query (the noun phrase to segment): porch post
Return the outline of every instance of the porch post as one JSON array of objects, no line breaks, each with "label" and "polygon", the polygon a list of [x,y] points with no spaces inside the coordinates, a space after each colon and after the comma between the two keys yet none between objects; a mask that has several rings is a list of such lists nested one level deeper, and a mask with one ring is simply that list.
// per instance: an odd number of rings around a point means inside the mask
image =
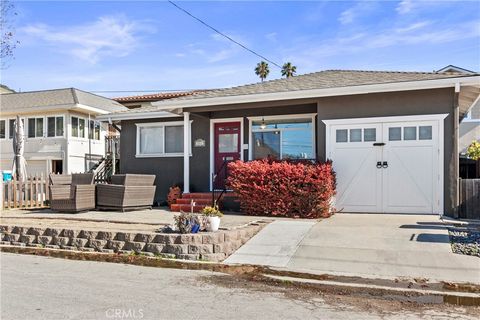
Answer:
[{"label": "porch post", "polygon": [[190,137],[189,112],[185,112],[183,113],[184,117],[184,178],[183,185],[184,183],[183,192],[185,193],[189,193],[189,186],[190,182],[189,175],[189,153],[190,149],[189,145],[190,141]]}]

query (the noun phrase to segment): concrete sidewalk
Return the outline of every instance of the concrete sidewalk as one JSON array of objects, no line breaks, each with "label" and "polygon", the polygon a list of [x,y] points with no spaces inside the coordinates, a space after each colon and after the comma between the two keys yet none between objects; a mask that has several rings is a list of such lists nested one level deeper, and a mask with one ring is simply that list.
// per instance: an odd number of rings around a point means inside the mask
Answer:
[{"label": "concrete sidewalk", "polygon": [[[293,271],[321,274],[325,273],[341,275],[393,279],[401,277],[412,278],[425,278],[431,281],[468,282],[480,284],[480,258],[452,253],[447,230],[444,223],[437,216],[429,215],[360,214],[348,214],[342,213],[317,223],[313,226],[307,227],[303,221],[282,221],[280,226],[275,222],[266,227],[226,261],[228,263],[259,263]],[[276,244],[283,248],[290,239],[294,239],[286,250],[277,250]],[[270,245],[273,250],[266,250]]]},{"label": "concrete sidewalk", "polygon": [[292,257],[298,249],[300,243],[311,228],[315,225],[316,221],[309,221],[281,220],[272,222],[268,225],[253,238],[238,250],[231,256],[225,260],[226,263],[239,264],[250,264],[263,265],[277,267],[286,267]]}]

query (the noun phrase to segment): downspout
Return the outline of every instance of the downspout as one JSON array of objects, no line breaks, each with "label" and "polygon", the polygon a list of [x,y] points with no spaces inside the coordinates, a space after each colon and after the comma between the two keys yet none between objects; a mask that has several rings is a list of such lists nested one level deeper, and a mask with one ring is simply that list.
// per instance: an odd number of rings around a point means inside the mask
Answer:
[{"label": "downspout", "polygon": [[454,209],[453,213],[455,218],[459,218],[459,210],[460,202],[459,197],[460,193],[459,186],[460,185],[459,178],[459,101],[460,87],[460,83],[456,83],[455,86],[454,100],[453,121],[454,121],[453,126],[454,135],[453,154],[454,180],[453,192],[454,190],[453,199],[453,205]]}]

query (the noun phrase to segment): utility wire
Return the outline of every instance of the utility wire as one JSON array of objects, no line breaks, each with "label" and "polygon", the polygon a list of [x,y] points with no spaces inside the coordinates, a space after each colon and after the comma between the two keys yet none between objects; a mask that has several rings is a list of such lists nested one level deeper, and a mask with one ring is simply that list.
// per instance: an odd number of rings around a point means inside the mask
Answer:
[{"label": "utility wire", "polygon": [[278,64],[262,55],[247,47],[241,43],[233,39],[229,36],[223,33],[217,29],[208,24],[199,18],[195,16],[189,12],[172,1],[167,1],[178,9],[182,11],[186,14],[199,22],[208,28],[236,44],[244,49],[257,56],[268,62],[281,69],[282,67]]}]

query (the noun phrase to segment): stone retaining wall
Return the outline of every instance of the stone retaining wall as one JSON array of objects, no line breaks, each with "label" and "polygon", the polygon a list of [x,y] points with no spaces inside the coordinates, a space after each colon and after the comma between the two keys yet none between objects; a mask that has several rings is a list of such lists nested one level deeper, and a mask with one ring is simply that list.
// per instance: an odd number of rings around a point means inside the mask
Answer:
[{"label": "stone retaining wall", "polygon": [[191,260],[221,261],[230,255],[257,233],[265,224],[261,223],[252,223],[245,226],[231,230],[222,230],[212,233],[203,232],[195,234],[137,233],[102,231],[79,230],[55,228],[46,228],[0,225],[0,244],[70,250],[93,251],[108,253],[140,253],[152,256],[156,255],[171,258]]}]

